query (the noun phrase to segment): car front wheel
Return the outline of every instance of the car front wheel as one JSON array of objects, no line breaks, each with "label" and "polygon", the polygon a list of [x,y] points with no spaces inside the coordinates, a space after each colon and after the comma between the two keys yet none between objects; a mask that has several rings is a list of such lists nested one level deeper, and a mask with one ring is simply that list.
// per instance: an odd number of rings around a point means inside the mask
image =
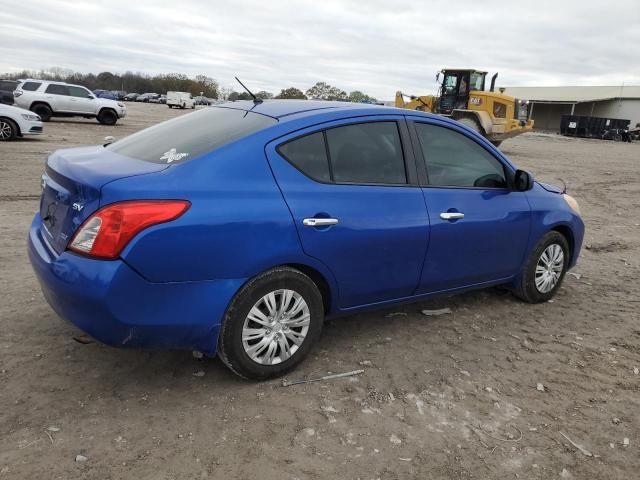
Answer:
[{"label": "car front wheel", "polygon": [[100,123],[106,125],[115,125],[118,119],[117,114],[112,110],[108,109],[104,109],[100,111],[100,112],[97,118]]},{"label": "car front wheel", "polygon": [[231,303],[225,315],[219,338],[218,354],[222,361],[235,373],[242,377],[255,380],[261,380],[279,376],[291,370],[305,358],[320,335],[324,318],[324,311],[322,297],[316,285],[308,276],[297,270],[285,267],[281,267],[265,272],[252,280],[242,288]]},{"label": "car front wheel", "polygon": [[18,128],[16,124],[12,120],[5,118],[0,118],[0,141],[7,141],[15,139],[18,134]]},{"label": "car front wheel", "polygon": [[563,235],[556,231],[550,231],[540,240],[530,255],[523,271],[518,285],[515,290],[516,296],[529,303],[538,303],[547,301],[555,295],[564,278],[570,257],[570,252],[567,240]]}]

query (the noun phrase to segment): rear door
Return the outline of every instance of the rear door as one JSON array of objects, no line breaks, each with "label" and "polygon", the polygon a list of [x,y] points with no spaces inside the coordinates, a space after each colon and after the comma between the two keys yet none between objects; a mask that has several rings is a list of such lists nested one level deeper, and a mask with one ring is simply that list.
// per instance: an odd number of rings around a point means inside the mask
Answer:
[{"label": "rear door", "polygon": [[424,183],[423,191],[431,224],[431,238],[418,293],[427,293],[464,287],[507,279],[518,273],[523,261],[529,236],[530,218],[530,207],[525,193],[511,190],[508,184],[508,166],[486,147],[479,143],[464,131],[448,124],[429,123],[416,121],[412,125],[417,152],[424,157],[421,167]]},{"label": "rear door", "polygon": [[68,88],[66,85],[54,84],[48,84],[45,90],[45,98],[55,112],[72,112],[72,105]]},{"label": "rear door", "polygon": [[343,309],[412,295],[418,284],[429,238],[429,226],[423,196],[419,186],[405,122],[402,117],[380,116],[334,122],[300,131],[272,142],[266,148],[268,159],[291,212],[305,252],[324,263],[334,275],[339,287],[338,305]]}]

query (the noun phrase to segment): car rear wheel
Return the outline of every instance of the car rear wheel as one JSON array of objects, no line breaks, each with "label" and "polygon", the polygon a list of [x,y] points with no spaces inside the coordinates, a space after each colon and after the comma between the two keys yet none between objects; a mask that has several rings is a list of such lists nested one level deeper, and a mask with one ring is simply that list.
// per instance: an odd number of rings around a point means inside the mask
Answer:
[{"label": "car rear wheel", "polygon": [[100,123],[106,125],[115,125],[117,121],[118,117],[114,111],[110,109],[104,109],[100,111],[100,112],[97,118]]},{"label": "car rear wheel", "polygon": [[231,303],[225,315],[219,338],[218,354],[222,361],[235,373],[244,378],[259,380],[280,376],[292,369],[305,358],[320,335],[324,318],[324,311],[322,297],[315,283],[303,273],[291,268],[281,267],[263,273],[244,286]]},{"label": "car rear wheel", "polygon": [[18,128],[16,124],[12,120],[5,118],[0,118],[0,141],[7,141],[15,139],[18,134]]},{"label": "car rear wheel", "polygon": [[570,251],[566,238],[557,231],[550,231],[540,240],[528,258],[519,283],[514,293],[523,300],[529,303],[538,303],[547,301],[555,295],[561,284],[565,275],[570,256]]},{"label": "car rear wheel", "polygon": [[41,121],[48,122],[52,116],[53,112],[49,106],[45,104],[37,104],[33,106],[32,105],[31,109],[34,113],[40,117]]}]

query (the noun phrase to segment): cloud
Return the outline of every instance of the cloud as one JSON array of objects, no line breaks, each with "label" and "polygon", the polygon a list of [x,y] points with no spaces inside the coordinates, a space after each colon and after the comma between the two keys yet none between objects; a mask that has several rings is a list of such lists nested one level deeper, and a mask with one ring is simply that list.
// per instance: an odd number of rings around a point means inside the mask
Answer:
[{"label": "cloud", "polygon": [[57,66],[85,72],[125,72],[206,74],[233,88],[235,74],[256,90],[278,91],[291,85],[305,90],[318,81],[325,81],[348,91],[358,89],[382,99],[391,99],[397,89],[410,93],[432,93],[435,89],[435,72],[444,67],[476,68],[501,73],[497,85],[640,84],[640,62],[632,62],[634,45],[640,45],[640,11],[635,0],[619,0],[613,8],[580,1],[547,1],[508,3],[492,1],[351,1],[325,0],[321,2],[240,0],[232,2],[195,1],[113,1],[106,3],[51,0],[34,0],[14,9],[0,9],[0,73]]}]

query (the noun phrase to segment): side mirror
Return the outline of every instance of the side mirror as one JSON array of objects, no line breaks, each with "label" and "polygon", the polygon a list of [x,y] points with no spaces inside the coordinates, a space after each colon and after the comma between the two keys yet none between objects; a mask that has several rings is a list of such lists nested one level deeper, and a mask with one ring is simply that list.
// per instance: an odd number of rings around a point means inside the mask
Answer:
[{"label": "side mirror", "polygon": [[533,176],[528,172],[518,169],[515,173],[513,179],[513,187],[515,191],[527,191],[533,189],[534,180]]},{"label": "side mirror", "polygon": [[92,94],[87,94],[87,98],[91,99],[95,99],[96,97]]}]

